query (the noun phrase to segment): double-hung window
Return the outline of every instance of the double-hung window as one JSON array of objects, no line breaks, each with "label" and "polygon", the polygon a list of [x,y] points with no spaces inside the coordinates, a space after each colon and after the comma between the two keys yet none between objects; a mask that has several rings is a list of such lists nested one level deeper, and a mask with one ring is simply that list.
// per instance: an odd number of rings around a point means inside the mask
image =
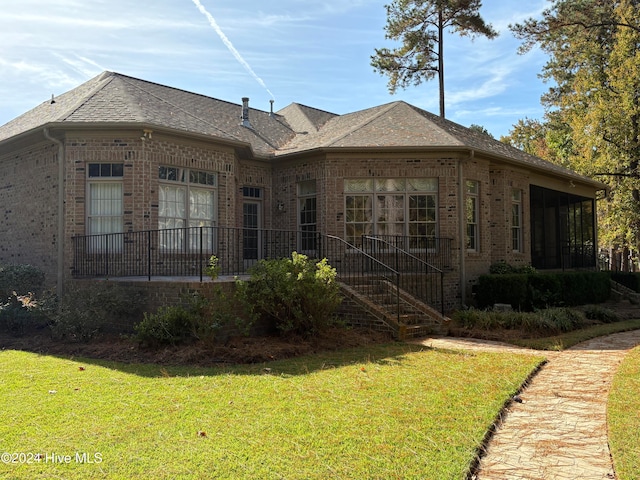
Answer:
[{"label": "double-hung window", "polygon": [[384,237],[410,237],[411,247],[424,243],[424,238],[435,238],[437,233],[437,198],[438,180],[433,178],[390,179],[348,179],[344,181],[345,203],[345,237],[348,242],[357,244],[360,236],[369,234]]},{"label": "double-hung window", "polygon": [[158,227],[161,231],[161,246],[165,249],[177,251],[186,250],[196,251],[201,247],[210,251],[212,247],[216,222],[216,197],[217,177],[215,173],[167,166],[159,166],[159,202]]},{"label": "double-hung window", "polygon": [[122,240],[121,235],[107,235],[111,234],[119,234],[123,232],[123,164],[111,163],[89,163],[88,168],[88,184],[87,231],[91,238],[91,251],[96,252],[119,252],[122,248]]},{"label": "double-hung window", "polygon": [[479,243],[478,233],[479,229],[478,222],[479,215],[478,208],[478,203],[479,185],[477,181],[466,181],[466,191],[465,208],[467,229],[466,236],[466,248],[470,251],[478,251],[479,247]]}]

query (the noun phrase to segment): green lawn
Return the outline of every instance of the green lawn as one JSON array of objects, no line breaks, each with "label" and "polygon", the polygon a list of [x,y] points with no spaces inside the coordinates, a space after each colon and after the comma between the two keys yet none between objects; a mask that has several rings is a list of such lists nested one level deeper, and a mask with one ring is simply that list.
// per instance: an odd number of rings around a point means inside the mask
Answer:
[{"label": "green lawn", "polygon": [[640,347],[636,347],[626,357],[615,375],[608,401],[608,412],[609,440],[616,472],[620,480],[630,480],[640,478],[640,417],[638,413],[640,409]]},{"label": "green lawn", "polygon": [[463,479],[486,432],[503,405],[540,361],[541,357],[443,351],[396,343],[251,366],[228,368],[165,368],[149,365],[131,365],[52,357],[17,351],[0,351],[0,452],[15,453],[15,463],[0,463],[0,478],[93,478],[354,479]]}]

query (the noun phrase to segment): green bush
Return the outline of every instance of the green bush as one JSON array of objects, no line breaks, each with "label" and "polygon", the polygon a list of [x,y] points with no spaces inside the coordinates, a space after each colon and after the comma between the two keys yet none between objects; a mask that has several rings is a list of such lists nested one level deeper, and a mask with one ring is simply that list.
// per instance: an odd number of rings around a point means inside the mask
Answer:
[{"label": "green bush", "polygon": [[153,313],[144,312],[143,320],[134,327],[136,332],[136,337],[140,342],[149,346],[156,346],[169,344],[174,345],[178,344],[191,337],[191,330],[193,323],[193,312],[181,306],[164,306],[159,308],[157,312]]},{"label": "green bush", "polygon": [[51,331],[54,338],[76,341],[86,341],[96,336],[114,325],[121,325],[125,322],[132,321],[140,315],[140,293],[134,289],[110,282],[95,282],[89,285],[78,287],[70,287],[57,305],[52,305],[48,312]]},{"label": "green bush", "polygon": [[529,303],[528,279],[527,275],[517,274],[499,274],[497,275],[486,275],[479,277],[476,292],[476,300],[478,308],[483,309],[492,307],[495,303],[503,303],[510,304],[514,310],[526,310]]},{"label": "green bush", "polygon": [[587,319],[599,321],[603,323],[612,323],[617,322],[621,320],[618,314],[611,310],[597,305],[588,305],[584,310],[585,315]]},{"label": "green bush", "polygon": [[585,321],[585,317],[580,311],[567,308],[552,308],[536,312],[540,315],[541,321],[541,330],[553,333],[562,333],[574,330],[584,325]]},{"label": "green bush", "polygon": [[34,294],[22,295],[18,295],[14,292],[7,300],[6,303],[0,304],[0,330],[7,332],[13,335],[20,336],[33,328],[42,328],[46,326],[46,318],[42,312],[42,307],[45,297],[37,301]]},{"label": "green bush", "polygon": [[527,274],[536,273],[536,270],[532,265],[514,266],[503,261],[499,261],[491,265],[489,270],[490,274],[504,275],[507,274]]},{"label": "green bush", "polygon": [[237,314],[236,301],[235,297],[230,298],[225,295],[221,288],[214,288],[211,296],[205,296],[197,292],[183,298],[185,305],[166,306],[162,307],[155,313],[145,313],[142,321],[135,326],[136,339],[147,346],[156,347],[162,345],[173,345],[198,340],[209,346],[224,341],[231,333],[240,334],[248,334],[252,324],[251,320],[247,320]]},{"label": "green bush", "polygon": [[561,273],[509,274],[502,274],[484,275],[479,277],[476,289],[476,304],[480,309],[488,308],[497,303],[503,303],[510,304],[514,310],[530,311],[541,308],[583,305],[593,303],[602,303],[610,297],[610,284],[608,275],[604,272],[559,272]]},{"label": "green bush", "polygon": [[251,277],[249,282],[239,282],[239,290],[242,299],[248,310],[257,316],[273,323],[274,327],[283,335],[292,334],[311,335],[326,327],[332,323],[332,316],[341,301],[338,285],[336,281],[336,271],[325,260],[314,262],[304,255],[293,252],[291,258],[272,260],[261,260],[250,271]]},{"label": "green bush", "polygon": [[40,293],[44,284],[45,278],[44,273],[36,267],[29,265],[5,265],[0,267],[0,299],[6,299],[11,297],[14,291],[18,295],[26,295],[30,293]]},{"label": "green bush", "polygon": [[554,308],[531,312],[510,311],[502,312],[490,310],[484,310],[470,309],[453,312],[452,318],[455,323],[467,329],[479,329],[487,331],[501,329],[522,330],[528,332],[534,332],[552,334],[574,330],[584,325],[585,317],[580,311],[567,308]]},{"label": "green bush", "polygon": [[611,279],[616,282],[640,294],[640,273],[613,272],[611,272]]}]

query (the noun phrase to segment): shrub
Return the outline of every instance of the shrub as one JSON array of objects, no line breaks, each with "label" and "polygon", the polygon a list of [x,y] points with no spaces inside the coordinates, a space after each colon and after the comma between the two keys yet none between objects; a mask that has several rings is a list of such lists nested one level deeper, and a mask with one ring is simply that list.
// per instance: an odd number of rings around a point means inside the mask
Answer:
[{"label": "shrub", "polygon": [[564,306],[574,306],[607,301],[610,295],[610,284],[608,275],[603,272],[561,272],[563,273],[527,274],[506,274],[484,275],[479,277],[476,289],[476,303],[479,308],[488,308],[497,303],[509,303],[514,309],[530,311],[537,308],[542,308]]},{"label": "shrub", "polygon": [[272,260],[261,260],[250,271],[251,277],[249,282],[239,282],[239,290],[243,302],[249,310],[258,316],[272,322],[275,328],[283,335],[291,334],[312,335],[332,323],[332,315],[341,302],[335,269],[328,264],[326,258],[318,262],[311,262],[307,256],[293,252],[291,258]]},{"label": "shrub", "polygon": [[625,286],[638,293],[640,293],[640,273],[613,272],[612,271],[611,276],[612,280]]},{"label": "shrub", "polygon": [[230,333],[248,334],[252,323],[237,315],[235,310],[236,302],[235,298],[228,298],[223,292],[221,288],[214,288],[211,297],[207,297],[197,292],[184,298],[184,305],[160,307],[156,313],[149,313],[145,312],[143,320],[135,326],[137,340],[148,346],[154,347],[162,345],[175,345],[189,341],[198,340],[209,346],[220,342],[228,337]]},{"label": "shrub", "polygon": [[501,274],[497,275],[486,275],[479,277],[476,293],[476,298],[477,306],[482,309],[491,307],[497,303],[507,303],[511,305],[513,309],[518,310],[526,309],[529,303],[528,280],[526,275],[516,274]]},{"label": "shrub", "polygon": [[455,311],[451,317],[456,323],[465,328],[471,329],[475,328],[487,331],[501,329],[522,330],[528,332],[554,333],[571,331],[582,326],[585,322],[585,316],[579,311],[567,308],[554,308],[532,312],[519,312],[515,311],[501,312],[490,310],[480,310],[474,309]]},{"label": "shrub", "polygon": [[490,274],[502,275],[511,274],[527,274],[536,273],[536,269],[530,265],[525,265],[517,267],[510,264],[504,261],[500,261],[491,265],[489,269]]},{"label": "shrub", "polygon": [[41,328],[46,326],[46,319],[42,312],[41,307],[46,297],[36,302],[35,295],[31,293],[27,295],[18,295],[14,292],[7,300],[6,303],[0,304],[0,329],[14,335],[23,335],[29,329],[34,327]]},{"label": "shrub", "polygon": [[541,318],[541,324],[544,329],[553,332],[566,332],[574,330],[582,326],[585,322],[585,317],[581,312],[573,309],[565,308],[552,308],[538,312]]},{"label": "shrub", "polygon": [[618,314],[611,310],[597,305],[589,305],[585,308],[584,312],[587,319],[599,321],[603,323],[613,323],[621,320]]},{"label": "shrub", "polygon": [[205,274],[209,276],[213,280],[218,279],[221,269],[219,263],[219,259],[214,255],[212,255],[209,260],[206,268],[205,269]]},{"label": "shrub", "polygon": [[53,305],[48,313],[52,334],[55,338],[76,341],[86,341],[96,336],[114,324],[121,324],[125,321],[131,321],[140,314],[140,293],[133,289],[109,282],[96,282],[86,286],[72,288],[67,291],[57,306]]},{"label": "shrub", "polygon": [[2,299],[10,298],[14,291],[18,295],[26,295],[30,293],[39,293],[42,289],[45,278],[44,273],[36,267],[29,265],[6,265],[0,267],[0,295]]},{"label": "shrub", "polygon": [[159,308],[157,312],[153,313],[144,312],[143,320],[134,327],[136,332],[136,338],[142,343],[152,346],[164,345],[169,344],[174,345],[179,343],[190,337],[190,334],[193,323],[193,313],[181,306],[164,306]]}]

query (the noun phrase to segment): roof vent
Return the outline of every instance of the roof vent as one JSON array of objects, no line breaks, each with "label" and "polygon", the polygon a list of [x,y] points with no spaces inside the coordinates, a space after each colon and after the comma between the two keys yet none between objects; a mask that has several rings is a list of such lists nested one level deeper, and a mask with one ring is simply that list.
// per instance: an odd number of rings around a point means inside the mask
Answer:
[{"label": "roof vent", "polygon": [[52,94],[51,97],[50,104],[55,104],[56,102],[54,96],[54,94]]},{"label": "roof vent", "polygon": [[274,115],[273,109],[274,103],[275,100],[271,99],[270,100],[270,116],[273,117]]},{"label": "roof vent", "polygon": [[249,98],[247,97],[243,97],[242,100],[242,108],[241,125],[246,127],[251,129],[251,125],[249,119]]}]

